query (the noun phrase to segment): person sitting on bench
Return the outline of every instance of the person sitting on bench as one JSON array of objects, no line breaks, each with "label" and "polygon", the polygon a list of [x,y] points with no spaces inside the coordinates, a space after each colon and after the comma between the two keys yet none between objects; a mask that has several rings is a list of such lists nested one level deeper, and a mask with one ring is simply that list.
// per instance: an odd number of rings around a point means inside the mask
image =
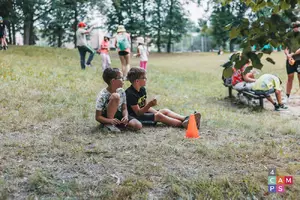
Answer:
[{"label": "person sitting on bench", "polygon": [[249,62],[240,69],[235,69],[233,66],[232,85],[233,89],[234,89],[238,91],[247,90],[251,90],[256,80],[254,76],[254,71],[252,70],[246,74],[244,73],[247,67],[249,66],[250,62]]},{"label": "person sitting on bench", "polygon": [[[265,95],[268,101],[272,103],[274,105],[274,109],[277,111],[281,109],[285,109],[289,108],[282,103],[281,93],[281,89],[280,84],[281,86],[282,82],[279,77],[276,76],[271,74],[265,74],[263,75],[257,79],[252,88],[253,91],[258,95]],[[270,95],[270,94],[274,92],[275,92],[276,98],[278,103],[274,102]]]}]

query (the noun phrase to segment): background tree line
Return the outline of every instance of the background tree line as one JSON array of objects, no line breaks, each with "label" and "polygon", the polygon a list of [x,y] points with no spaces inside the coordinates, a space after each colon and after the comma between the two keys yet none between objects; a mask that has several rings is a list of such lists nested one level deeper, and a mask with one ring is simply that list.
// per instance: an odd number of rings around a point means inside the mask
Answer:
[{"label": "background tree line", "polygon": [[[252,30],[250,30],[251,25],[266,22],[275,14],[283,21],[287,23],[295,18],[292,11],[296,7],[300,0],[284,0],[286,1],[272,0],[265,1],[263,0],[255,1],[227,0],[223,5],[220,0],[209,1],[207,8],[212,12],[210,19],[199,19],[199,23],[194,25],[188,18],[188,11],[183,9],[184,5],[193,2],[200,4],[200,0],[104,0],[100,1],[94,0],[0,0],[0,15],[5,18],[7,26],[9,30],[9,39],[12,44],[16,43],[15,38],[16,32],[22,32],[25,45],[34,45],[39,38],[39,36],[47,40],[49,45],[60,47],[66,42],[73,42],[76,46],[76,41],[75,32],[79,21],[87,18],[92,10],[96,10],[106,17],[106,21],[105,28],[110,32],[114,32],[119,24],[123,24],[133,38],[140,36],[152,38],[151,42],[157,46],[158,52],[161,52],[162,46],[166,47],[167,52],[171,52],[171,45],[180,41],[183,35],[190,31],[198,31],[213,38],[215,46],[221,46],[225,49],[228,43],[231,51],[233,50],[233,45],[245,43],[245,38],[249,37]],[[273,32],[275,43],[280,43],[273,29],[266,29],[263,37],[261,34],[258,41],[259,30],[255,29],[257,32],[255,37],[260,46],[268,41],[267,34]],[[224,27],[230,23],[230,27]],[[284,26],[283,22],[280,26]]]}]

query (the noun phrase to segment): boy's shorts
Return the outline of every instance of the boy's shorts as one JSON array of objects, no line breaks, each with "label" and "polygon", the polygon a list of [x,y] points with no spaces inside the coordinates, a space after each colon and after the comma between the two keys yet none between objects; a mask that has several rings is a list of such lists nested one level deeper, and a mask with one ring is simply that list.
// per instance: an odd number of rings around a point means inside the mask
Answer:
[{"label": "boy's shorts", "polygon": [[155,121],[155,117],[154,113],[148,112],[144,113],[143,115],[139,116],[135,116],[136,119],[140,121],[143,125],[156,125],[157,122]]},{"label": "boy's shorts", "polygon": [[254,91],[256,95],[260,95],[271,96],[269,95],[275,92],[274,88],[271,89],[266,91],[258,90],[254,90]]},{"label": "boy's shorts", "polygon": [[[121,111],[117,110],[117,111],[114,117],[115,118],[121,121],[123,117],[123,115]],[[128,122],[132,120],[132,119],[136,119],[135,118],[129,115],[128,116]],[[103,117],[106,117],[107,119],[107,111],[105,111],[107,110],[103,111]]]},{"label": "boy's shorts", "polygon": [[288,62],[287,60],[286,63],[286,68],[287,74],[291,74],[297,72],[299,75],[300,73],[300,60],[296,60],[294,64],[294,65],[291,66]]}]

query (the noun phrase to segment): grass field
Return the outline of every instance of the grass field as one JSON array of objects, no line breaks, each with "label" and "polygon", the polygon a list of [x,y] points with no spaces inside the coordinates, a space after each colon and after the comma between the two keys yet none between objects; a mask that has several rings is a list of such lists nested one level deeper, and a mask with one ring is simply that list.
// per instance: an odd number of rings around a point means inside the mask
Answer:
[{"label": "grass field", "polygon": [[[299,114],[284,114],[267,109],[260,111],[226,98],[227,90],[222,86],[220,65],[228,59],[228,54],[218,56],[214,53],[166,54],[152,54],[149,59],[147,88],[150,98],[159,94],[158,108],[166,107],[184,115],[188,115],[196,110],[201,112],[202,116],[200,135],[200,139],[184,139],[185,130],[163,126],[147,127],[138,132],[126,131],[120,134],[104,133],[94,119],[96,95],[105,85],[102,79],[100,56],[96,56],[94,62],[95,69],[89,68],[85,71],[80,71],[79,56],[76,50],[35,47],[12,47],[7,51],[0,51],[0,199],[298,199],[300,192],[300,143]],[[275,166],[280,175],[291,175],[295,178],[293,186],[287,186],[284,194],[268,194],[268,170]],[[277,63],[273,66],[265,62],[263,73],[276,73],[286,82],[283,53],[273,53],[272,57]],[[119,61],[112,51],[113,67],[119,67]],[[138,66],[138,59],[132,59],[132,66]],[[296,80],[293,93],[298,89]],[[130,85],[126,81],[125,88]]]}]

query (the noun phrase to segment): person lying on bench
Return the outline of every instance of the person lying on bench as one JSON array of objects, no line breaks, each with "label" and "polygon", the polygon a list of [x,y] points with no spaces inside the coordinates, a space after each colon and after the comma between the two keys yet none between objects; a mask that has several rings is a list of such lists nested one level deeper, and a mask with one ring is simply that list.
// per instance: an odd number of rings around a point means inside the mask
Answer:
[{"label": "person lying on bench", "polygon": [[[282,103],[281,93],[281,89],[280,84],[281,86],[282,82],[279,77],[276,76],[271,74],[265,74],[263,75],[257,79],[252,88],[253,91],[258,95],[265,95],[269,102],[270,102],[274,105],[274,109],[277,111],[281,109],[285,109],[289,108]],[[272,93],[274,93],[275,91],[276,98],[278,103],[274,102],[270,95]]]}]

